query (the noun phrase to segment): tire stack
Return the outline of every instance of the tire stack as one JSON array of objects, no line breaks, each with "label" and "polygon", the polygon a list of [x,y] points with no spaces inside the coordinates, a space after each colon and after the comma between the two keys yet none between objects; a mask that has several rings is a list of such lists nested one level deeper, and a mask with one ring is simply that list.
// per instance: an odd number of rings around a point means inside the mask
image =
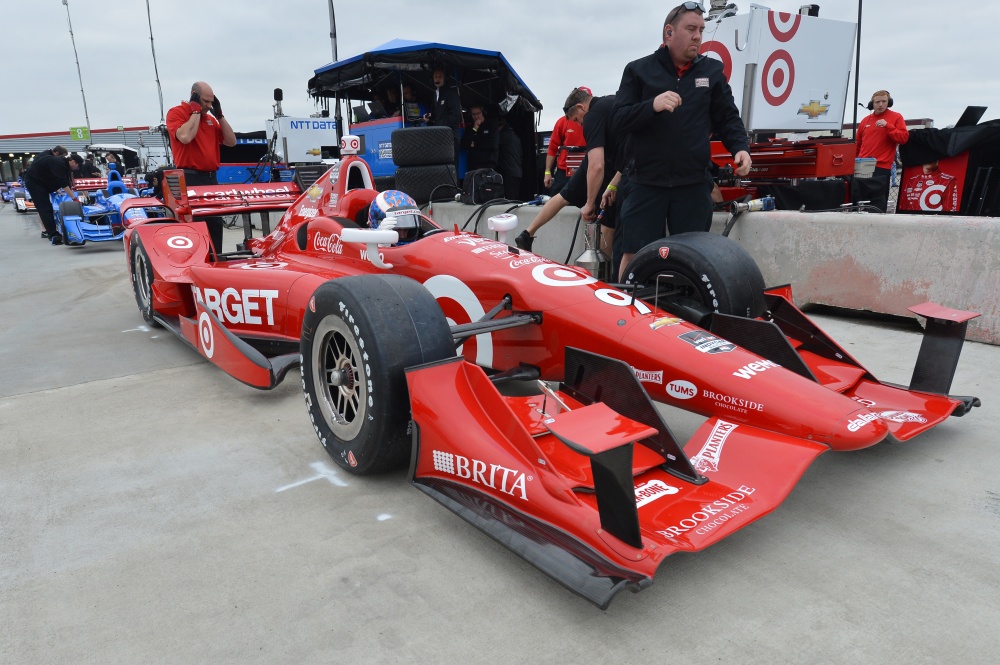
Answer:
[{"label": "tire stack", "polygon": [[[458,180],[455,165],[454,142],[452,131],[449,127],[415,127],[394,130],[392,134],[393,161],[397,167],[395,174],[395,188],[408,194],[419,204],[427,203],[430,199],[432,192],[441,185],[453,185],[458,188]],[[455,190],[443,187],[434,196],[439,197],[453,194]]]}]

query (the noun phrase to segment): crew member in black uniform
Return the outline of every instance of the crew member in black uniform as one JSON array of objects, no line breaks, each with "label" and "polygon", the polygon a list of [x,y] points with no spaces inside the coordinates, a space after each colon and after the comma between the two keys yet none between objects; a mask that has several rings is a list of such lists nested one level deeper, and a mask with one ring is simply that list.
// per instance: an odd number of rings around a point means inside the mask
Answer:
[{"label": "crew member in black uniform", "polygon": [[63,245],[63,240],[56,227],[53,209],[49,194],[62,189],[73,201],[78,201],[78,197],[72,188],[73,171],[77,171],[84,160],[76,152],[66,157],[47,150],[36,157],[24,176],[25,186],[31,197],[44,229],[41,234],[42,239],[48,238],[53,245]]},{"label": "crew member in black uniform", "polygon": [[663,27],[663,42],[657,52],[626,65],[616,98],[614,121],[617,132],[631,134],[634,153],[634,170],[630,175],[630,191],[621,208],[623,269],[634,253],[646,245],[663,237],[668,228],[670,235],[693,231],[707,231],[710,227],[712,182],[707,165],[711,162],[710,136],[715,133],[734,157],[738,175],[747,175],[751,166],[747,136],[721,63],[698,53],[705,27],[703,6],[696,2],[686,2],[669,11]]},{"label": "crew member in black uniform", "polygon": [[435,90],[435,95],[431,113],[424,116],[430,125],[451,127],[453,134],[455,163],[457,164],[460,144],[460,129],[462,121],[462,109],[458,91],[455,87],[447,85],[447,78],[443,67],[437,65],[432,73]]},{"label": "crew member in black uniform", "polygon": [[488,120],[483,106],[478,104],[470,106],[470,113],[472,121],[471,126],[467,126],[461,142],[462,148],[467,151],[467,160],[466,167],[467,171],[485,168],[496,169],[499,153],[499,132],[493,123]]}]

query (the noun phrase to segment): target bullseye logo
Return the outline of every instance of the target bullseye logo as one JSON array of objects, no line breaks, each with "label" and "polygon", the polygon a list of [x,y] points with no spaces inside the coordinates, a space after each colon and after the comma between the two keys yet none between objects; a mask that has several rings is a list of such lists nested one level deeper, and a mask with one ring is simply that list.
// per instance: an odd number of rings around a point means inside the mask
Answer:
[{"label": "target bullseye logo", "polygon": [[[423,284],[437,301],[450,325],[470,323],[482,320],[486,313],[478,298],[471,288],[459,279],[450,275],[434,275]],[[483,333],[466,340],[460,348],[460,353],[474,349],[476,364],[489,367],[493,364],[493,346],[492,333]]]},{"label": "target bullseye logo", "polygon": [[532,277],[538,282],[545,285],[558,287],[575,286],[585,285],[594,283],[599,280],[589,275],[583,275],[564,266],[556,264],[539,264],[532,271]]},{"label": "target bullseye logo", "polygon": [[946,188],[944,185],[936,184],[927,187],[920,195],[919,204],[921,210],[928,211],[933,211],[937,212],[943,210],[944,192]]},{"label": "target bullseye logo", "polygon": [[247,264],[240,266],[241,269],[250,270],[279,269],[287,266],[287,262],[278,262],[260,261],[252,264]]},{"label": "target bullseye logo", "polygon": [[194,247],[194,243],[191,238],[184,236],[173,236],[166,240],[166,245],[174,249],[190,249]]},{"label": "target bullseye logo", "polygon": [[198,335],[202,349],[206,357],[210,359],[214,356],[214,330],[212,326],[211,320],[207,312],[203,312],[199,315],[198,324]]},{"label": "target bullseye logo", "polygon": [[786,50],[778,49],[769,56],[763,68],[761,80],[762,92],[765,99],[771,106],[781,106],[790,96],[794,85],[795,75],[795,70],[792,57]]},{"label": "target bullseye logo", "polygon": [[702,44],[700,48],[700,53],[705,54],[715,54],[722,63],[724,70],[724,75],[727,81],[731,80],[733,64],[732,57],[727,47],[719,41],[710,41]]},{"label": "target bullseye logo", "polygon": [[768,14],[768,23],[771,34],[778,41],[782,43],[786,43],[794,37],[798,29],[801,22],[801,15],[796,13],[775,12],[771,11]]}]

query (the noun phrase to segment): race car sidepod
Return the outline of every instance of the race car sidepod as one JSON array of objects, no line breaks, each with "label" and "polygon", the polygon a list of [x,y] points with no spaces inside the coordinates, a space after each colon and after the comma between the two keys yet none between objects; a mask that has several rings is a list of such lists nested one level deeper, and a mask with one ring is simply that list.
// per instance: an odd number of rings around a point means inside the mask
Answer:
[{"label": "race car sidepod", "polygon": [[783,502],[814,458],[830,448],[826,445],[709,417],[682,450],[630,367],[622,361],[568,347],[565,354],[566,377],[556,392],[541,383],[542,394],[524,397],[503,397],[483,369],[458,357],[407,369],[413,424],[413,443],[410,478],[415,486],[576,593],[604,609],[621,589],[636,592],[650,586],[662,559],[677,551],[700,551],[767,514]]}]

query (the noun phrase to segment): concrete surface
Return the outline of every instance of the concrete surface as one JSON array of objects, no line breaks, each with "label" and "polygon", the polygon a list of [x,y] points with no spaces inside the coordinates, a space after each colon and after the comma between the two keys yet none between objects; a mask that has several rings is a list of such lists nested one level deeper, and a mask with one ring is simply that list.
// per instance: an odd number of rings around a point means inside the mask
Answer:
[{"label": "concrete surface", "polygon": [[[996,444],[1000,348],[967,343],[953,392],[980,395],[986,405],[907,444],[882,444],[862,452],[822,455],[779,510],[704,553],[667,558],[651,590],[619,596],[604,613],[569,592],[407,484],[402,473],[358,479],[338,470],[315,439],[295,377],[268,394],[231,380],[169,334],[144,328],[132,297],[120,244],[52,247],[40,239],[37,220],[0,209],[2,295],[0,304],[0,663],[620,663],[995,663],[1000,652],[1000,453]],[[883,379],[906,382],[920,340],[914,330],[816,315],[817,320]],[[671,410],[667,417],[681,440],[691,435],[701,419]],[[228,231],[227,248],[240,236]]]},{"label": "concrete surface", "polygon": [[[817,213],[775,211],[750,213],[739,217],[729,236],[741,244],[757,262],[768,285],[792,284],[797,305],[817,304],[910,317],[909,307],[929,300],[949,307],[979,312],[982,316],[969,322],[968,339],[1000,345],[1000,221],[995,218],[897,214]],[[537,234],[532,251],[559,262],[574,261],[583,251],[583,224],[576,226],[579,209],[567,206]],[[463,225],[475,208],[455,203],[436,204],[434,219],[444,226]],[[509,242],[532,221],[540,208],[528,205],[515,211],[521,224],[510,235]],[[729,215],[716,212],[712,229],[721,234]],[[508,206],[492,206],[484,216],[479,231],[485,234],[487,216],[504,211]]]}]

